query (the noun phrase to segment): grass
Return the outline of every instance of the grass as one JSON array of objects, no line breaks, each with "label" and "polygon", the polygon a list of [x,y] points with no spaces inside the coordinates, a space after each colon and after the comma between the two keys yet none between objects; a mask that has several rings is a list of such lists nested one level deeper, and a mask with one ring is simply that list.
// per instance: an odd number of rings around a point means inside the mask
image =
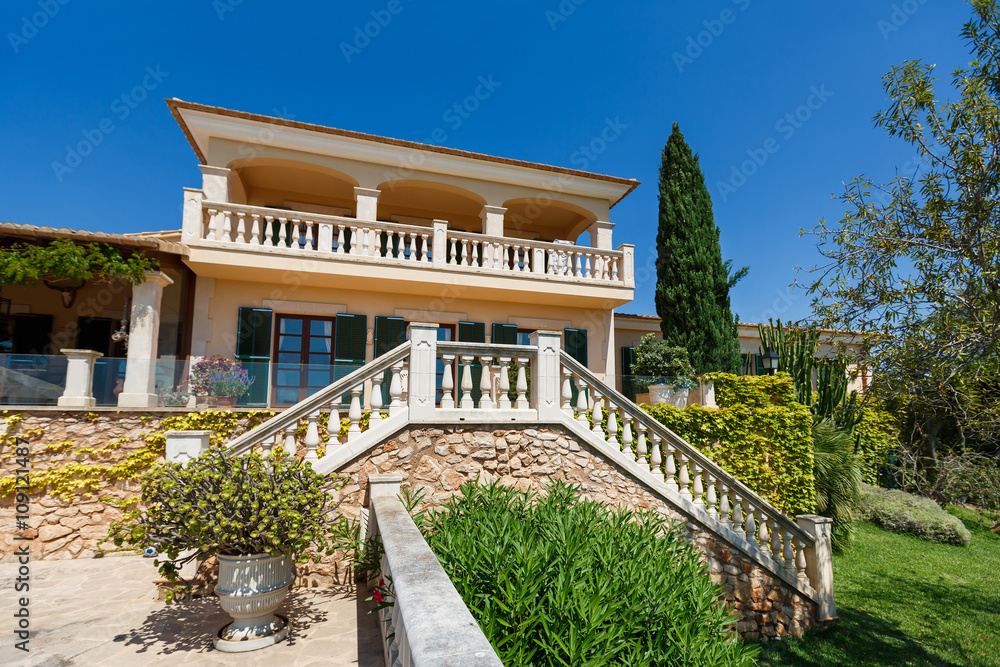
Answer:
[{"label": "grass", "polygon": [[910,535],[887,532],[869,523],[858,524],[855,543],[846,553],[834,557],[835,591],[839,622],[829,630],[814,632],[802,638],[765,644],[759,665],[806,666],[882,665],[895,667],[952,666],[1000,666],[1000,537],[989,530],[997,518],[954,506],[948,511],[963,520],[973,536],[970,546],[964,547],[928,542]]}]

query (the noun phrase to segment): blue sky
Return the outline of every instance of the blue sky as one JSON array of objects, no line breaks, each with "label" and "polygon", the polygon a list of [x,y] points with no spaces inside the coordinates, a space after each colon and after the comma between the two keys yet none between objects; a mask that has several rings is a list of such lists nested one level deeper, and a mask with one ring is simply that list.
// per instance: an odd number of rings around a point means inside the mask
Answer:
[{"label": "blue sky", "polygon": [[[820,218],[839,219],[844,209],[833,197],[858,173],[886,180],[914,158],[913,148],[873,127],[872,116],[886,105],[880,79],[895,64],[918,58],[937,65],[942,80],[970,59],[958,31],[971,12],[963,0],[846,0],[835,3],[747,0],[613,2],[566,0],[462,3],[413,0],[366,0],[349,3],[263,2],[259,0],[205,0],[154,4],[40,0],[6,0],[0,10],[0,124],[4,155],[0,167],[0,220],[116,232],[180,228],[182,187],[200,187],[197,160],[162,100],[169,97],[417,141],[438,137],[441,145],[640,179],[644,184],[612,211],[616,242],[637,245],[637,300],[622,310],[652,315],[654,276],[642,268],[653,258],[657,210],[657,174],[661,149],[675,120],[699,157],[711,191],[725,258],[750,267],[750,274],[731,294],[742,321],[810,316],[809,298],[789,288],[799,267],[818,261],[812,238],[799,238],[799,228],[811,229]],[[484,79],[492,90],[473,112],[454,112]],[[95,148],[78,159],[66,151],[89,137]],[[609,124],[617,128],[614,142],[595,141]]]}]

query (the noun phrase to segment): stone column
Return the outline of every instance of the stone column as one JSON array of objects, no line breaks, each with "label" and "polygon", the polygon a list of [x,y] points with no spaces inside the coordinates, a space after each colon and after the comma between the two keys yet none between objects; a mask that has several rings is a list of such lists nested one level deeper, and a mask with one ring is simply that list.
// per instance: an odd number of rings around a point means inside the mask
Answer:
[{"label": "stone column", "polygon": [[374,189],[355,187],[354,191],[357,204],[356,209],[356,220],[377,221],[377,204],[380,190]]},{"label": "stone column", "polygon": [[507,208],[486,205],[483,208],[481,215],[482,221],[482,230],[484,235],[489,236],[504,237],[504,216]]},{"label": "stone column", "polygon": [[635,288],[634,267],[634,245],[628,244],[623,244],[617,249],[623,252],[622,265],[620,268],[620,278],[623,282],[625,287],[630,288]]},{"label": "stone column", "polygon": [[432,253],[432,265],[435,267],[444,267],[447,263],[447,221],[434,219],[433,222]]},{"label": "stone column", "polygon": [[416,421],[433,420],[435,412],[436,376],[436,361],[437,357],[436,346],[438,325],[433,323],[414,322],[409,324],[411,348],[409,357],[408,392],[409,420]]},{"label": "stone column", "polygon": [[591,247],[603,250],[610,250],[613,248],[612,241],[612,231],[616,224],[605,221],[595,221],[588,229],[591,241]]},{"label": "stone column", "polygon": [[167,275],[157,272],[145,273],[146,282],[133,287],[126,371],[124,390],[118,397],[118,406],[125,408],[148,408],[157,406],[158,398],[155,392],[155,377],[161,304],[163,288],[173,282]]},{"label": "stone column", "polygon": [[66,381],[64,391],[57,401],[58,407],[85,408],[95,407],[96,401],[92,393],[92,386],[95,360],[104,354],[92,350],[70,349],[61,349],[61,353],[67,357]]},{"label": "stone column", "polygon": [[212,430],[193,430],[189,431],[166,431],[165,458],[166,462],[178,462],[185,465],[209,449]]},{"label": "stone column", "polygon": [[229,203],[231,200],[231,187],[230,178],[231,170],[227,168],[208,165],[199,165],[203,175],[203,188],[204,198],[210,201],[216,202]]},{"label": "stone column", "polygon": [[834,596],[832,557],[832,519],[816,515],[798,515],[796,519],[798,526],[815,539],[815,547],[806,547],[806,569],[808,578],[817,595],[817,621],[833,620],[837,617]]},{"label": "stone column", "polygon": [[561,418],[561,343],[562,333],[554,330],[539,330],[530,334],[529,343],[538,348],[537,358],[531,373],[531,394],[536,404],[539,421],[557,420]]},{"label": "stone column", "polygon": [[204,196],[202,190],[184,187],[182,229],[182,242],[189,243],[201,240],[204,235],[204,225],[202,203]]}]

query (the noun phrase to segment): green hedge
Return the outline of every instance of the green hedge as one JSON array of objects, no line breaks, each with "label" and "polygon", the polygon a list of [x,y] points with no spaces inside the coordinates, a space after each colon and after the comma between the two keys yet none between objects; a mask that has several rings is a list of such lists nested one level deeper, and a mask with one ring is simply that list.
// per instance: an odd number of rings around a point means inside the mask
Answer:
[{"label": "green hedge", "polygon": [[859,513],[861,518],[892,532],[909,533],[926,540],[948,544],[967,546],[971,541],[971,534],[960,519],[948,513],[932,500],[897,490],[883,489],[865,484],[863,488]]},{"label": "green hedge", "polygon": [[699,449],[727,471],[786,514],[792,515],[815,512],[815,493],[813,464],[812,415],[809,408],[795,402],[791,378],[786,375],[740,377],[728,374],[711,374],[710,378],[715,381],[718,410],[694,405],[681,410],[668,405],[642,406],[656,419]]},{"label": "green hedge", "polygon": [[899,429],[898,422],[895,416],[881,407],[876,406],[863,408],[860,422],[854,427],[854,432],[858,439],[858,448],[860,461],[862,465],[864,481],[869,484],[878,485],[878,470],[885,463],[888,453],[899,446]]}]

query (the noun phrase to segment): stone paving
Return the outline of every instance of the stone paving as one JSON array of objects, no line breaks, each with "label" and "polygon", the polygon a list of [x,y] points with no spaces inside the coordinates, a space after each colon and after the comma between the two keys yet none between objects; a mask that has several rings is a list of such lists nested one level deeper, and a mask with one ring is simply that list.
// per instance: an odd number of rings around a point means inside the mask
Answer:
[{"label": "stone paving", "polygon": [[[156,599],[152,581],[156,573],[150,559],[131,557],[32,562],[30,592],[15,593],[16,564],[0,565],[0,665],[34,667],[92,666],[231,665],[251,666],[278,665],[295,667],[313,665],[384,667],[375,615],[367,613],[370,604],[354,589],[293,589],[277,612],[292,619],[291,637],[275,646],[242,654],[224,654],[212,648],[213,635],[230,620],[214,596],[170,605]],[[31,634],[29,654],[14,648],[16,599],[29,596]]]}]

